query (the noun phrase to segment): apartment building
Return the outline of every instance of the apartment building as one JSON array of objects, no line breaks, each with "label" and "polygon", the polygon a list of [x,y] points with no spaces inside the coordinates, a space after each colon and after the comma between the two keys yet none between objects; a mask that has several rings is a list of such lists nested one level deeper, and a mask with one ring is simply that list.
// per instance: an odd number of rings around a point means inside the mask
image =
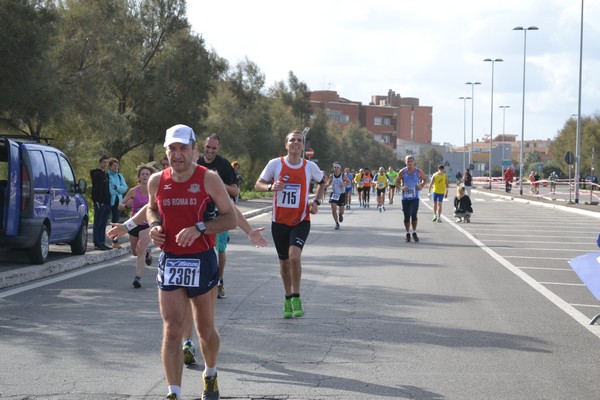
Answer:
[{"label": "apartment building", "polygon": [[418,98],[403,98],[390,89],[387,95],[376,95],[371,97],[371,102],[367,105],[340,97],[336,91],[326,90],[312,91],[310,101],[315,113],[321,111],[325,113],[329,120],[344,126],[353,123],[357,124],[372,133],[375,140],[388,146],[394,150],[398,158],[403,159],[406,154],[413,154],[418,155],[422,146],[431,144],[432,138],[432,106],[420,106]]}]

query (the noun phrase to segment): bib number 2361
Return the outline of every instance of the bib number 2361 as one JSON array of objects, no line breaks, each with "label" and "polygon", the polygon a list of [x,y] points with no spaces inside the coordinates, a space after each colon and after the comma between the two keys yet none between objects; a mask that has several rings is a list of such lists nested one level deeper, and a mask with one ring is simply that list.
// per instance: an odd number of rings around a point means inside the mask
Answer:
[{"label": "bib number 2361", "polygon": [[298,208],[300,200],[301,184],[285,184],[284,189],[277,194],[277,206],[287,208]]},{"label": "bib number 2361", "polygon": [[189,287],[195,287],[199,286],[200,278],[200,260],[196,259],[187,259],[184,258],[180,259],[167,259],[164,268],[164,284],[169,285]]}]

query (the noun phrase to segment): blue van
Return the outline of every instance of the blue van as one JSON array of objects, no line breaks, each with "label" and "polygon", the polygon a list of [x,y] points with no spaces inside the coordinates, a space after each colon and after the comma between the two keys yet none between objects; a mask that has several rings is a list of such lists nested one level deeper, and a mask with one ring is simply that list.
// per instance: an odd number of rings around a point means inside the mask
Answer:
[{"label": "blue van", "polygon": [[85,254],[87,247],[88,205],[83,195],[87,188],[86,180],[75,181],[75,175],[68,157],[61,151],[51,146],[32,141],[22,136],[0,135],[0,248],[26,249],[30,261],[35,264],[43,264],[48,256],[50,244],[70,244],[72,254],[79,255]]}]

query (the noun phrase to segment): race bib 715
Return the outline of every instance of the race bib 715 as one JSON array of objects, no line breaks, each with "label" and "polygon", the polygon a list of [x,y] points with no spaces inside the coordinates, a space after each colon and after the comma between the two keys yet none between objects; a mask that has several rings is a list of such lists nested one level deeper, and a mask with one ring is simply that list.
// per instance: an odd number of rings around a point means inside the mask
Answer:
[{"label": "race bib 715", "polygon": [[277,193],[277,206],[285,208],[299,208],[300,202],[301,188],[301,184],[285,184],[283,189]]}]

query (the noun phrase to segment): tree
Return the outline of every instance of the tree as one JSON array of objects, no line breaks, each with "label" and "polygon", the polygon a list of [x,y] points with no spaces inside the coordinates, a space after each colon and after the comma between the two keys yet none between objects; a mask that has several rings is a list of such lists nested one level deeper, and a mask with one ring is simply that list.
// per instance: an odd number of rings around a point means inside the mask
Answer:
[{"label": "tree", "polygon": [[432,148],[428,149],[425,153],[421,155],[417,161],[417,165],[422,169],[427,172],[428,175],[430,175],[437,170],[438,165],[442,164],[444,160],[443,159],[443,155],[439,153],[436,149],[432,147]]},{"label": "tree", "polygon": [[[592,116],[582,116],[581,121],[580,172],[584,176],[591,170],[592,164],[592,147],[596,155],[596,159],[598,159],[598,152],[600,148],[600,114],[596,114]],[[568,172],[569,168],[564,159],[565,153],[570,150],[575,156],[576,150],[575,145],[576,141],[577,123],[576,119],[571,118],[566,121],[564,126],[558,133],[551,150],[553,157],[553,162],[560,167],[560,170]]]},{"label": "tree", "polygon": [[50,51],[56,36],[57,26],[60,21],[60,16],[52,1],[34,0],[0,0],[0,54],[4,54],[0,59],[0,94],[0,126],[24,133],[33,137],[39,137],[46,122],[61,111],[61,102],[64,98],[65,92],[55,77],[57,65],[50,57]]},{"label": "tree", "polygon": [[310,92],[308,87],[305,82],[300,81],[290,70],[288,77],[288,84],[282,81],[276,82],[269,92],[269,96],[281,99],[287,106],[291,107],[292,113],[297,119],[297,125],[304,127],[309,126],[311,116],[313,113],[310,101]]},{"label": "tree", "polygon": [[532,151],[527,153],[526,158],[526,163],[530,164],[534,163],[538,163],[542,162],[542,158],[540,153],[536,150],[534,150]]},{"label": "tree", "polygon": [[61,28],[60,44],[57,53],[63,64],[62,80],[77,101],[72,114],[83,114],[93,135],[103,135],[102,150],[119,158],[137,147],[145,146],[149,161],[154,158],[154,146],[161,143],[166,128],[176,123],[184,123],[196,127],[205,116],[205,104],[215,81],[224,65],[222,61],[205,49],[203,40],[192,33],[186,18],[186,0],[71,0],[64,3],[65,22]]}]

